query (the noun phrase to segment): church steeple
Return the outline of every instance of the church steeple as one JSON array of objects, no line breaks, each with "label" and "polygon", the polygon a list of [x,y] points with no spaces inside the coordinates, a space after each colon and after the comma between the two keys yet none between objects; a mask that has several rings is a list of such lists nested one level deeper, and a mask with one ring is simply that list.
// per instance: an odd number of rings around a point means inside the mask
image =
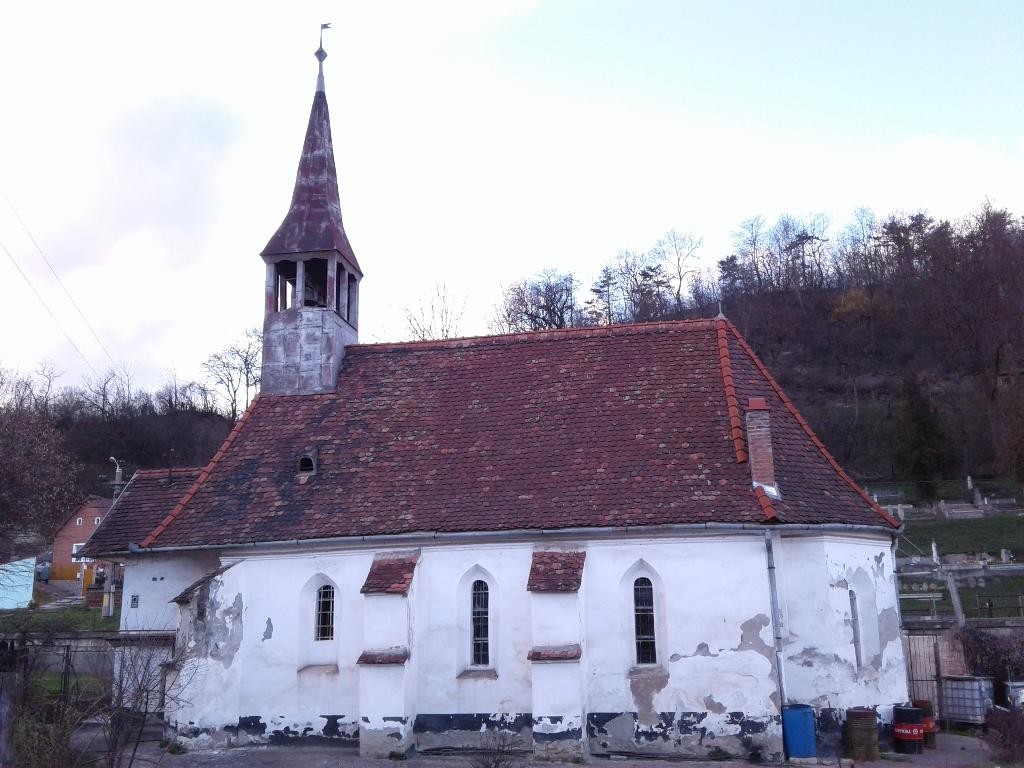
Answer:
[{"label": "church steeple", "polygon": [[358,271],[358,265],[343,226],[329,112],[324,88],[323,61],[327,55],[321,46],[315,53],[320,63],[317,84],[295,182],[290,208],[283,221],[262,252],[263,257],[329,250],[337,250]]},{"label": "church steeple", "polygon": [[345,346],[357,342],[358,308],[358,289],[362,274],[343,226],[328,107],[324,88],[323,62],[327,55],[322,46],[315,53],[319,63],[317,83],[289,211],[261,254],[267,266],[262,390],[269,394],[303,394],[333,391]]}]

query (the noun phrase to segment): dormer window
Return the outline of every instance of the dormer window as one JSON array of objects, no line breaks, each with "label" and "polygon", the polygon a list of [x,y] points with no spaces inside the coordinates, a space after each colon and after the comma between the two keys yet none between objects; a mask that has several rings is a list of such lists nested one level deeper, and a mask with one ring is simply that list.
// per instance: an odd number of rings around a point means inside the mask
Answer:
[{"label": "dormer window", "polygon": [[299,475],[307,475],[314,474],[317,469],[317,454],[316,450],[300,456],[298,467]]}]

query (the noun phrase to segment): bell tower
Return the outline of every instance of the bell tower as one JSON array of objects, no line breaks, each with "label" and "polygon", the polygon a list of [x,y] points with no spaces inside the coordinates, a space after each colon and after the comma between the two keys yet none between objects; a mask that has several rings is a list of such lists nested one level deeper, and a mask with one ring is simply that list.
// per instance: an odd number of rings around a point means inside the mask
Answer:
[{"label": "bell tower", "polygon": [[322,46],[314,53],[319,62],[317,84],[288,213],[260,255],[266,264],[265,310],[261,391],[267,394],[288,395],[333,392],[346,346],[357,342],[360,269],[343,226],[328,107],[324,87],[323,62],[327,55]]}]

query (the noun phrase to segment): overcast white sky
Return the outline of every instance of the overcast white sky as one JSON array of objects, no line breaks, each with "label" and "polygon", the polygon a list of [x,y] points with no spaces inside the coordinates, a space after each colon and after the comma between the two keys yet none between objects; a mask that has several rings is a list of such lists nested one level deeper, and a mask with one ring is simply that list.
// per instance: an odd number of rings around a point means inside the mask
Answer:
[{"label": "overcast white sky", "polygon": [[[346,228],[365,273],[361,297],[361,341],[404,339],[403,311],[443,284],[467,301],[462,331],[482,333],[503,285],[551,266],[574,271],[586,285],[619,248],[648,248],[670,227],[704,236],[708,264],[727,254],[734,226],[751,215],[826,213],[839,226],[861,205],[878,211],[926,209],[935,216],[961,216],[986,201],[1024,212],[1024,102],[1021,98],[1024,2],[727,2],[547,0],[340,3],[6,3],[0,11],[0,192],[9,197],[112,356],[133,366],[142,385],[153,386],[171,369],[190,377],[204,358],[262,321],[262,249],[286,212],[314,86],[319,23],[330,20],[325,69]],[[69,385],[89,371],[0,248],[0,364],[29,372],[42,358],[53,360]],[[4,199],[0,197],[0,240],[26,272],[95,370],[111,364],[67,300]]]}]

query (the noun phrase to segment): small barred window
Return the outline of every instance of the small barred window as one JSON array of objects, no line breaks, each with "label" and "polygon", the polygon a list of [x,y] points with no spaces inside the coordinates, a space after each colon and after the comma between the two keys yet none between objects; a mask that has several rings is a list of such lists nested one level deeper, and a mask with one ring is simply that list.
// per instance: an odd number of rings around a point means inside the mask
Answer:
[{"label": "small barred window", "polygon": [[489,592],[487,583],[482,580],[475,580],[472,586],[472,607],[471,611],[472,633],[472,664],[478,666],[489,666]]},{"label": "small barred window", "polygon": [[315,641],[333,640],[334,635],[334,587],[330,585],[324,585],[317,589],[315,623]]},{"label": "small barred window", "polygon": [[635,627],[636,657],[637,664],[653,664],[657,663],[654,610],[653,587],[651,580],[642,576],[634,581],[634,605]]}]

